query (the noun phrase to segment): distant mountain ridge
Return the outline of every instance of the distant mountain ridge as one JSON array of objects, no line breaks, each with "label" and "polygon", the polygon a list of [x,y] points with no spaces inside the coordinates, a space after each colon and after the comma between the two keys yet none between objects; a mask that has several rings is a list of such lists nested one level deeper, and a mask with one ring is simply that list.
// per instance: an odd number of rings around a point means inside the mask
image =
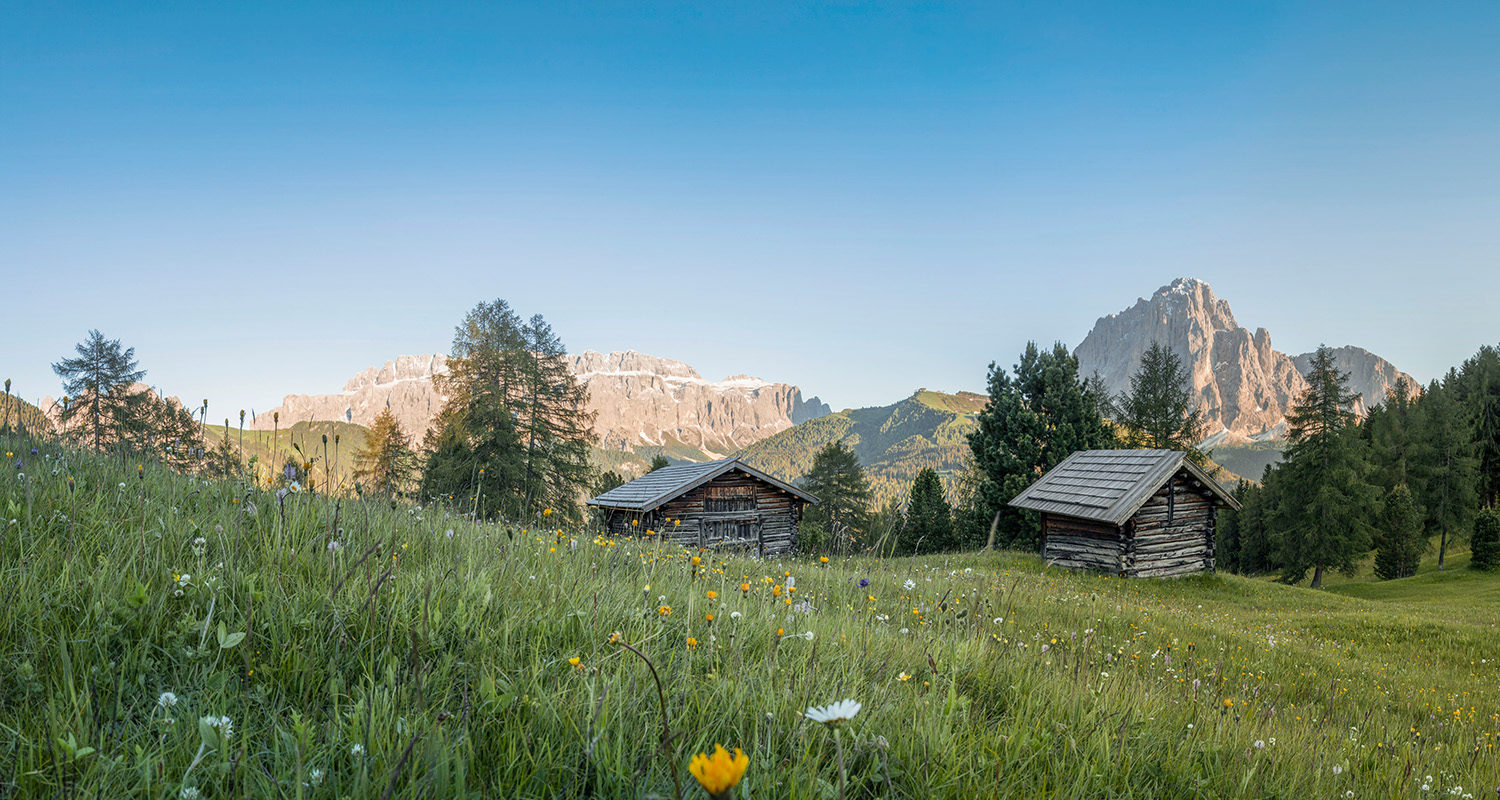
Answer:
[{"label": "distant mountain ridge", "polygon": [[[1129,390],[1129,380],[1151,342],[1161,342],[1179,356],[1190,376],[1190,388],[1210,427],[1206,445],[1279,439],[1285,436],[1287,414],[1307,385],[1303,374],[1310,369],[1311,352],[1293,357],[1275,350],[1265,327],[1250,331],[1237,323],[1227,302],[1216,297],[1208,284],[1193,278],[1179,278],[1123,311],[1100,318],[1075,351],[1083,376],[1098,373],[1114,395]],[[1370,406],[1381,403],[1398,380],[1417,388],[1416,381],[1383,359],[1361,348],[1346,346],[1333,350],[1338,369],[1351,373],[1350,388],[1364,395],[1354,410],[1362,416]]]},{"label": "distant mountain ridge", "polygon": [[987,402],[986,396],[968,392],[948,394],[920,389],[911,396],[889,406],[849,409],[820,417],[764,439],[744,449],[739,455],[750,465],[790,482],[808,473],[819,448],[838,440],[854,451],[863,466],[877,503],[905,496],[918,472],[926,466],[937,470],[950,497],[970,455],[966,436],[977,427],[977,415]]},{"label": "distant mountain ridge", "polygon": [[[631,453],[638,449],[670,449],[680,457],[708,459],[719,457],[830,411],[817,397],[804,399],[798,387],[738,374],[719,382],[709,382],[688,364],[632,351],[605,353],[587,351],[568,357],[571,371],[589,391],[588,410],[596,414],[595,432],[599,449]],[[439,393],[432,378],[448,371],[445,355],[404,355],[353,375],[341,393],[319,395],[289,394],[278,407],[257,414],[247,427],[263,431],[307,421],[345,421],[367,426],[387,407],[418,443],[447,398]]]}]

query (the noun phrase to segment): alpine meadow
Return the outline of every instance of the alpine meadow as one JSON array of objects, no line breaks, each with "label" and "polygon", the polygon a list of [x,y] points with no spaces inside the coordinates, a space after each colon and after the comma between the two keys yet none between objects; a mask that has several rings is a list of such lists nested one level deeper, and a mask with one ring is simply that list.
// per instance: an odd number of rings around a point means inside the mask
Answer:
[{"label": "alpine meadow", "polygon": [[1500,147],[1500,4],[1458,0],[1434,8],[1385,3],[736,3],[227,3],[10,4],[0,28],[0,737],[0,800],[1031,800],[1500,800]]}]

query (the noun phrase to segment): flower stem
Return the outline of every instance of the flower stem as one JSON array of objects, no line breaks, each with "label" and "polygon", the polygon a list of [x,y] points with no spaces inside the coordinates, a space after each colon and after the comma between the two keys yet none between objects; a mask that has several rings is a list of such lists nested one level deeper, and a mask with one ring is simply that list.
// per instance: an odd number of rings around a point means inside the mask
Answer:
[{"label": "flower stem", "polygon": [[662,748],[666,750],[673,780],[676,800],[682,800],[682,791],[675,758],[670,748],[671,735],[668,723],[668,714],[661,682],[653,663],[640,651],[622,640],[616,643],[633,653],[646,663],[656,685],[662,715],[663,731]]},{"label": "flower stem", "polygon": [[844,800],[846,793],[846,766],[841,741],[841,730],[836,726],[833,730],[839,766],[839,776],[838,795],[840,800]]}]

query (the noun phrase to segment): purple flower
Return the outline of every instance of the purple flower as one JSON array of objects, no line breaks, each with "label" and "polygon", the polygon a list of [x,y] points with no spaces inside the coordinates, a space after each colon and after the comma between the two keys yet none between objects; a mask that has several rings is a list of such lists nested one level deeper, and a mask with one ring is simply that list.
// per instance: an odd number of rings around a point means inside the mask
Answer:
[{"label": "purple flower", "polygon": [[279,503],[284,503],[284,499],[289,492],[286,488],[281,488],[283,489],[278,490],[276,494]]},{"label": "purple flower", "polygon": [[33,455],[37,455],[40,453],[39,452],[38,448],[34,447],[30,449],[30,453]]},{"label": "purple flower", "polygon": [[862,588],[868,587],[870,583],[868,579],[862,578],[859,583],[859,586]]},{"label": "purple flower", "polygon": [[296,477],[296,467],[288,464],[284,469],[284,473],[287,480],[294,480]]},{"label": "purple flower", "polygon": [[22,469],[24,465],[22,460],[17,459],[14,464],[14,468],[18,470]]}]

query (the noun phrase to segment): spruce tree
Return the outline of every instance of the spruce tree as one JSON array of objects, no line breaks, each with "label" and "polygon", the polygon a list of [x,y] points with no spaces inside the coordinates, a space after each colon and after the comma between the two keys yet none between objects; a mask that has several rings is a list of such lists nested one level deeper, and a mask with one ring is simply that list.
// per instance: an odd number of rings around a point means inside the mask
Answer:
[{"label": "spruce tree", "polygon": [[974,491],[973,505],[965,514],[973,539],[992,529],[1000,546],[1035,549],[1039,542],[1037,514],[1008,507],[1008,502],[1043,474],[1075,451],[1113,447],[1114,439],[1100,412],[1102,401],[1079,377],[1077,360],[1061,342],[1043,353],[1032,341],[1010,373],[990,363],[988,383],[989,401],[977,417],[978,428],[967,437],[982,479]]},{"label": "spruce tree", "polygon": [[913,482],[909,497],[905,527],[900,537],[901,546],[899,552],[916,555],[957,549],[957,543],[954,531],[951,507],[946,500],[940,478],[935,469],[928,467],[921,470]]},{"label": "spruce tree", "polygon": [[1282,565],[1282,580],[1300,582],[1310,568],[1313,572],[1312,588],[1322,588],[1323,573],[1330,568],[1354,575],[1360,557],[1370,549],[1372,531],[1371,512],[1378,500],[1373,487],[1367,482],[1365,446],[1353,424],[1351,408],[1358,395],[1347,390],[1347,374],[1337,371],[1331,350],[1324,344],[1314,354],[1306,388],[1288,417],[1290,445],[1279,471],[1285,479],[1275,518],[1274,555]]},{"label": "spruce tree", "polygon": [[1475,516],[1473,531],[1471,538],[1471,556],[1470,567],[1479,570],[1490,570],[1500,566],[1500,509],[1484,509]]},{"label": "spruce tree", "polygon": [[657,471],[658,470],[670,466],[670,461],[663,455],[658,453],[653,456],[645,474]]},{"label": "spruce tree", "polygon": [[1123,427],[1126,444],[1135,447],[1184,451],[1193,463],[1203,467],[1209,461],[1196,445],[1204,438],[1207,425],[1192,398],[1189,376],[1177,354],[1157,341],[1153,342],[1143,355],[1138,370],[1131,376],[1129,392],[1121,395],[1116,402],[1117,420]]},{"label": "spruce tree", "polygon": [[1426,436],[1413,466],[1425,518],[1426,537],[1439,537],[1438,569],[1443,571],[1450,534],[1459,535],[1468,529],[1474,510],[1478,506],[1479,461],[1475,456],[1475,439],[1472,419],[1455,399],[1452,384],[1457,378],[1451,374],[1447,386],[1433,382],[1417,407]]},{"label": "spruce tree", "polygon": [[800,481],[801,488],[819,499],[818,503],[807,507],[805,518],[809,523],[821,527],[832,535],[840,525],[854,534],[864,533],[868,519],[871,494],[863,468],[854,452],[839,441],[829,443],[819,450],[808,473]]},{"label": "spruce tree", "polygon": [[355,454],[355,478],[369,491],[387,497],[394,497],[407,491],[416,467],[416,457],[410,439],[391,410],[387,407],[375,418],[363,445]]},{"label": "spruce tree", "polygon": [[1375,574],[1383,580],[1397,579],[1415,575],[1420,565],[1420,557],[1427,544],[1422,531],[1422,515],[1406,485],[1398,484],[1387,492],[1383,502],[1378,533],[1376,537]]},{"label": "spruce tree", "polygon": [[1493,507],[1500,503],[1500,348],[1485,345],[1471,358],[1465,361],[1451,381],[1457,399],[1465,408],[1473,428],[1473,435],[1477,445],[1479,502],[1486,507]]}]

